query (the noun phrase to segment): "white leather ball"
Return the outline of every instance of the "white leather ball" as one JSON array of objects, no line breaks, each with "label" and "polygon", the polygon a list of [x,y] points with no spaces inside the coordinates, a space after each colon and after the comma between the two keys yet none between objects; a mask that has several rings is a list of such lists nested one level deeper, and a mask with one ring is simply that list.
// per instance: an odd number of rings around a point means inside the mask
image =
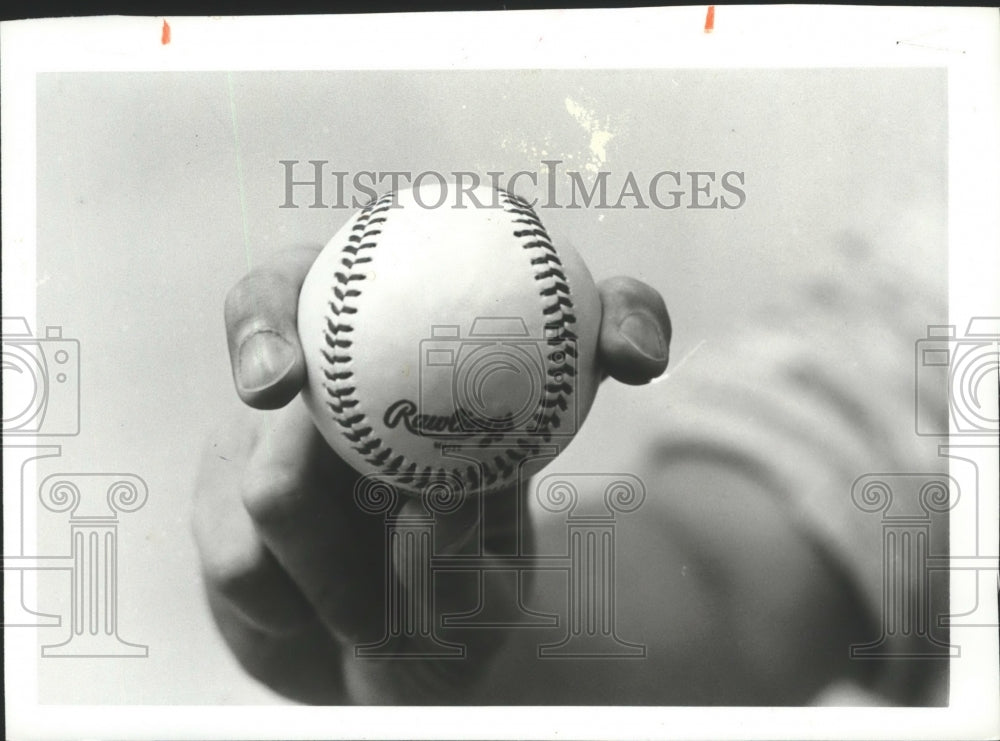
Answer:
[{"label": "white leather ball", "polygon": [[600,379],[596,355],[601,309],[597,287],[578,253],[566,244],[554,244],[537,214],[525,201],[505,191],[481,187],[460,194],[453,185],[433,183],[385,195],[350,218],[320,253],[300,292],[298,326],[309,378],[302,395],[317,426],[333,450],[360,473],[373,475],[405,492],[418,493],[443,483],[453,499],[514,485],[543,467],[570,441],[588,414]]}]

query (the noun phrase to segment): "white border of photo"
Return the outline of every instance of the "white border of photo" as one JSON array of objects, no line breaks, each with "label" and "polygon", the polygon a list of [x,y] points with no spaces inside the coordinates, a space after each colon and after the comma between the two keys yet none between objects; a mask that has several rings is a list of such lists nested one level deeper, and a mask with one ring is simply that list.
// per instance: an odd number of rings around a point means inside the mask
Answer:
[{"label": "white border of photo", "polygon": [[[35,325],[35,317],[22,308],[35,306],[35,74],[46,71],[94,71],[440,69],[944,67],[949,71],[949,173],[950,323],[964,329],[972,316],[1000,316],[1000,229],[998,215],[1000,48],[996,9],[889,8],[778,6],[717,6],[711,33],[705,32],[706,5],[665,9],[572,10],[287,17],[204,18],[110,17],[6,22],[0,27],[3,151],[3,303]],[[11,738],[381,738],[833,738],[995,738],[1000,716],[997,630],[953,627],[950,641],[962,647],[961,656],[952,660],[950,707],[911,709],[872,707],[739,708],[656,707],[386,708],[99,706],[41,706],[37,699],[38,640],[36,630],[5,631],[6,723]],[[982,542],[997,544],[997,471],[981,471]],[[970,596],[953,580],[953,598],[967,603]],[[160,43],[164,20],[171,28],[170,44]],[[953,553],[968,534],[953,533]],[[846,690],[845,703],[858,701]]]}]

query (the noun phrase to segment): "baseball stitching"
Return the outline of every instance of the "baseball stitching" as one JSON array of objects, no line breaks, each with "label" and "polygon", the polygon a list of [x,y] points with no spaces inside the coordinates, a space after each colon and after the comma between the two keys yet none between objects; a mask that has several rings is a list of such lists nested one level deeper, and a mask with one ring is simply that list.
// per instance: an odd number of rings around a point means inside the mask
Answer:
[{"label": "baseball stitching", "polygon": [[[568,279],[556,249],[543,225],[529,204],[514,194],[498,189],[503,210],[512,215],[513,235],[529,255],[534,280],[540,283],[539,293],[548,347],[545,394],[533,419],[533,436],[516,438],[516,445],[498,452],[491,460],[469,465],[461,478],[474,487],[478,486],[480,467],[487,487],[510,478],[517,469],[518,462],[538,450],[538,440],[548,443],[562,422],[559,413],[568,411],[573,388],[571,381],[576,375],[576,322]],[[323,371],[325,377],[326,403],[345,437],[366,462],[389,474],[398,474],[396,481],[405,485],[417,479],[429,481],[445,481],[449,472],[443,467],[426,466],[418,471],[418,464],[397,453],[376,435],[365,414],[358,409],[360,402],[351,381],[354,375],[351,369],[351,316],[357,313],[356,301],[362,294],[366,274],[357,267],[371,262],[378,245],[379,225],[386,223],[395,195],[392,191],[362,209],[340,254],[342,269],[335,272],[324,337],[326,346],[322,352],[327,364]],[[480,443],[492,443],[504,438],[504,433],[483,434]]]}]

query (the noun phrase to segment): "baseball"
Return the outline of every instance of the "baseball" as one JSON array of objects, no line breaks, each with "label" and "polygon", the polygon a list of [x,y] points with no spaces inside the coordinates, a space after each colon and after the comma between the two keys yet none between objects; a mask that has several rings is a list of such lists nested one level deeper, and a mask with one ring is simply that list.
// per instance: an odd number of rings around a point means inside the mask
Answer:
[{"label": "baseball", "polygon": [[384,195],[352,216],[325,247],[310,270],[299,296],[298,328],[305,353],[308,379],[302,395],[319,430],[334,451],[362,474],[375,474],[405,492],[418,493],[441,483],[462,497],[513,485],[541,469],[572,439],[590,410],[600,379],[596,356],[601,309],[597,288],[580,255],[568,245],[554,243],[531,205],[507,191],[482,186],[460,191],[452,184],[432,183]]}]

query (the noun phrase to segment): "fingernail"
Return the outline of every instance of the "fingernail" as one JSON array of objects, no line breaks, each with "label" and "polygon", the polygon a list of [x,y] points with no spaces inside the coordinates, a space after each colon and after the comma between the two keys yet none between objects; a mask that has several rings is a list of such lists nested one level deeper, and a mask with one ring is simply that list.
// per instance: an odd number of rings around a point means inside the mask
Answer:
[{"label": "fingernail", "polygon": [[244,340],[239,349],[239,363],[238,378],[241,388],[246,391],[256,391],[272,385],[283,377],[295,362],[295,352],[293,347],[280,335],[272,330],[258,330]]},{"label": "fingernail", "polygon": [[624,338],[640,353],[646,357],[658,361],[664,361],[667,357],[667,347],[658,324],[648,316],[638,313],[633,313],[624,318],[619,325],[619,330]]}]

